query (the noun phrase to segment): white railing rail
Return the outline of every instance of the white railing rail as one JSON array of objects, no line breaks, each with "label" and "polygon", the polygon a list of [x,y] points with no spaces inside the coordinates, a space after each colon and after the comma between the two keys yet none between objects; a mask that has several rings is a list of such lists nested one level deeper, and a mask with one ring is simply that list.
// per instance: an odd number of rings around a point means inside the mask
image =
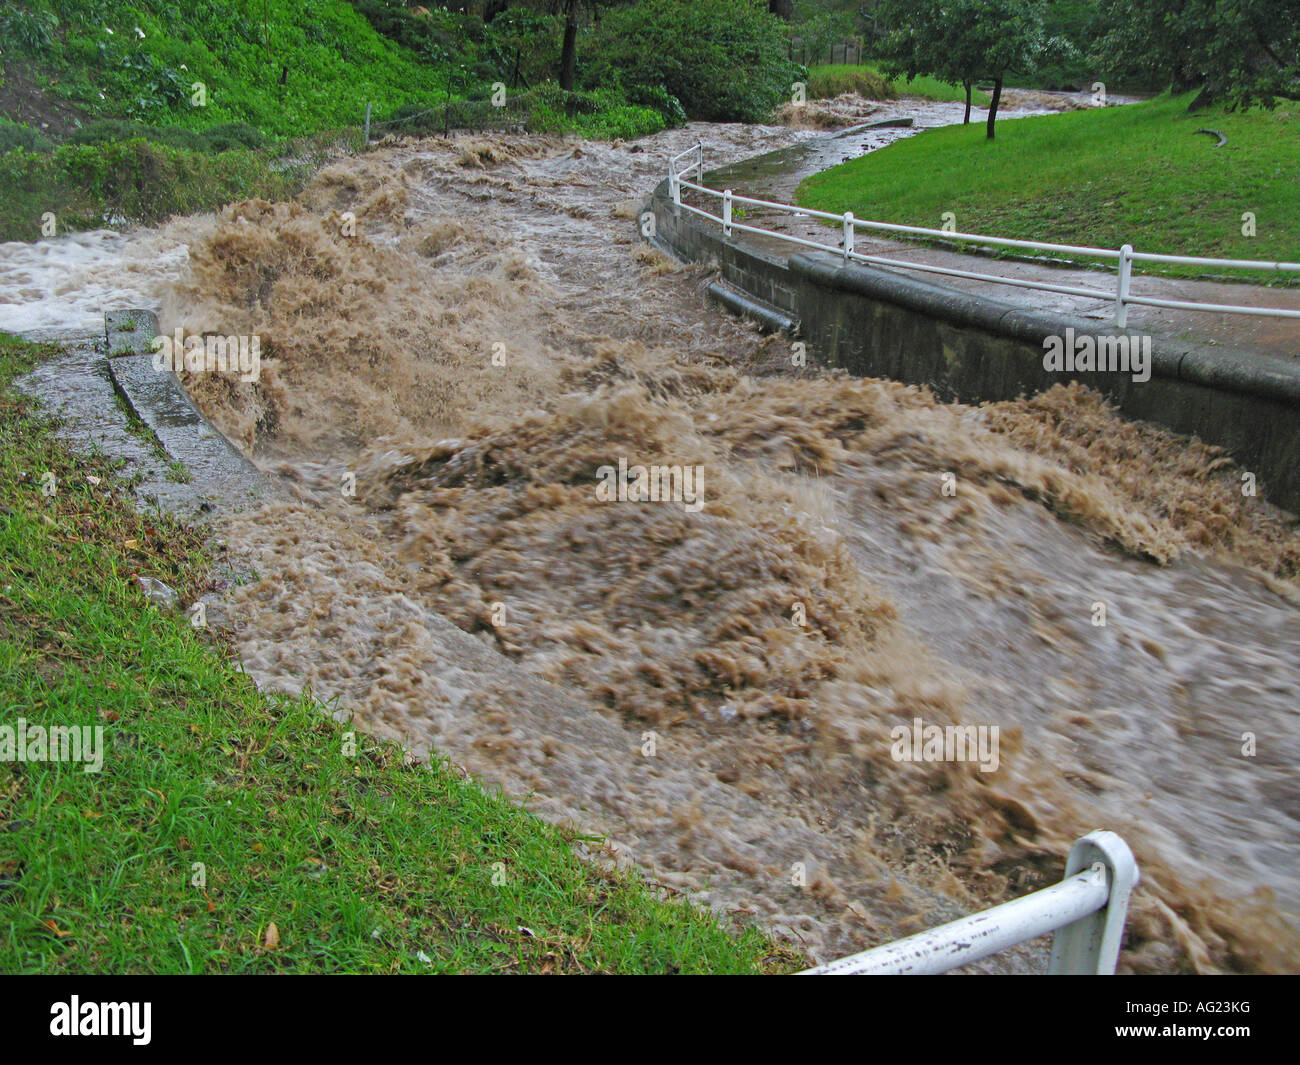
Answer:
[{"label": "white railing rail", "polygon": [[[1129,305],[1137,305],[1171,309],[1246,314],[1268,317],[1300,319],[1300,310],[1163,299],[1131,294],[1133,263],[1160,263],[1284,273],[1300,273],[1300,263],[1215,258],[1136,252],[1130,244],[1114,249],[998,237],[858,219],[849,211],[841,215],[736,194],[730,189],[719,190],[703,185],[703,146],[701,141],[670,160],[668,181],[672,201],[681,209],[721,224],[725,236],[730,237],[735,230],[774,237],[786,242],[815,249],[840,251],[846,262],[853,261],[1115,302],[1115,326],[1126,329]],[[913,235],[988,246],[1076,255],[1117,262],[1116,284],[1113,290],[1049,282],[1042,282],[863,254],[854,249],[854,235],[858,229],[885,233]],[[842,236],[837,246],[735,221],[734,206],[743,205],[840,223]],[[681,200],[684,188],[722,201],[722,215],[716,215]],[[700,183],[683,180],[692,171]],[[678,168],[678,161],[690,158],[688,165]]]},{"label": "white railing rail", "polygon": [[993,908],[886,945],[813,968],[799,975],[940,974],[1050,932],[1055,932],[1048,973],[1113,975],[1121,944],[1130,894],[1139,882],[1139,871],[1130,849],[1116,833],[1097,830],[1075,842],[1068,860],[1065,879],[1056,885]]}]

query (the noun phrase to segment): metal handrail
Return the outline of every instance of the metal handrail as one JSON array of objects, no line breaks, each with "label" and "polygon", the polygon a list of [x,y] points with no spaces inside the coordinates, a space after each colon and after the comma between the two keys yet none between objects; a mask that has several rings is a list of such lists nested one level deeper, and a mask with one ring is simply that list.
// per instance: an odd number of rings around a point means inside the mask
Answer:
[{"label": "metal handrail", "polygon": [[940,974],[1050,932],[1055,932],[1048,973],[1113,975],[1122,939],[1129,898],[1140,879],[1137,864],[1127,844],[1113,832],[1097,830],[1077,841],[1072,848],[1062,883],[896,942],[806,970],[801,975]]},{"label": "metal handrail", "polygon": [[[703,143],[699,142],[670,159],[668,181],[674,205],[720,224],[727,238],[736,230],[769,236],[791,243],[820,250],[840,250],[846,262],[855,261],[1031,289],[1115,301],[1115,326],[1125,329],[1129,305],[1300,319],[1300,310],[1172,300],[1134,295],[1130,292],[1133,262],[1161,263],[1281,272],[1300,272],[1300,263],[1214,258],[1138,252],[1127,243],[1118,250],[966,233],[860,219],[846,211],[843,215],[735,194],[731,189],[719,190],[683,178],[692,171],[703,182]],[[854,236],[858,229],[932,237],[997,246],[1086,256],[1117,261],[1117,280],[1114,292],[1050,282],[1041,282],[863,254],[854,251]],[[736,222],[733,217],[734,204],[748,205],[841,223],[843,236],[838,247],[777,231]],[[683,188],[722,200],[722,215],[717,215],[681,201]],[[679,169],[676,163],[689,156],[693,161]]]}]

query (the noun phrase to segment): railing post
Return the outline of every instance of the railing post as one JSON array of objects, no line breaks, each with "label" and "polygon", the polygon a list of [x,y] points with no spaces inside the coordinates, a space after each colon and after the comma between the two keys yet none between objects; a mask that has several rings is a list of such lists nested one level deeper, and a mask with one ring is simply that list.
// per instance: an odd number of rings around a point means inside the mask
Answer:
[{"label": "railing post", "polygon": [[1120,250],[1117,284],[1116,309],[1116,327],[1125,330],[1127,321],[1127,304],[1131,279],[1133,247],[1125,243]]},{"label": "railing post", "polygon": [[1066,877],[1100,864],[1105,869],[1109,890],[1107,906],[1059,930],[1054,937],[1048,973],[1066,975],[1087,974],[1110,975],[1114,973],[1122,940],[1130,894],[1140,881],[1139,873],[1133,854],[1123,839],[1113,832],[1097,830],[1075,842],[1067,862]]},{"label": "railing post", "polygon": [[675,167],[675,163],[670,161],[669,178],[670,194],[674,204],[679,206],[681,202],[679,179]]},{"label": "railing post", "polygon": [[854,216],[851,211],[845,213],[843,217],[843,252],[845,263],[850,260],[854,251],[855,233]]},{"label": "railing post", "polygon": [[696,149],[696,177],[699,184],[703,185],[703,146],[702,142],[697,142]]},{"label": "railing post", "polygon": [[731,237],[732,233],[732,191],[728,189],[723,192],[723,232],[725,237]]}]

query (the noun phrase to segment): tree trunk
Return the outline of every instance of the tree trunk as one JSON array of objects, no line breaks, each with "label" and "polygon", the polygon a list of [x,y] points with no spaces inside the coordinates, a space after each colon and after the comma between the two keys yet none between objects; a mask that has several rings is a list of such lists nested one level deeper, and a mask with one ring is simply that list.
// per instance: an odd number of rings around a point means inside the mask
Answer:
[{"label": "tree trunk", "polygon": [[986,129],[986,139],[994,139],[995,133],[995,122],[1002,89],[1002,76],[995,78],[993,94],[988,114]]},{"label": "tree trunk", "polygon": [[578,0],[566,0],[565,13],[566,17],[560,64],[560,87],[567,91],[574,91],[576,68],[576,45]]},{"label": "tree trunk", "polygon": [[769,12],[774,15],[788,22],[791,20],[793,13],[793,0],[769,0]]},{"label": "tree trunk", "polygon": [[1194,113],[1210,106],[1214,101],[1213,95],[1206,86],[1202,86],[1195,98],[1190,102],[1187,108],[1187,112]]},{"label": "tree trunk", "polygon": [[963,83],[965,91],[965,112],[963,124],[969,124],[970,120],[972,100],[972,83],[968,81]]}]

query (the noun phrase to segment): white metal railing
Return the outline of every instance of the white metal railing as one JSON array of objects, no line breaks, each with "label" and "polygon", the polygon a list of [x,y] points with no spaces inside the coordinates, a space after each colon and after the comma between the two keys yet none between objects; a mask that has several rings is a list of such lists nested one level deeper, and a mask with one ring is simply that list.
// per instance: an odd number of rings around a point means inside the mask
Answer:
[{"label": "white metal railing", "polygon": [[1112,831],[1095,831],[1075,842],[1067,862],[1065,880],[1054,886],[899,941],[813,968],[799,975],[939,974],[1050,932],[1055,932],[1049,967],[1049,974],[1113,974],[1121,944],[1130,894],[1139,882],[1139,871],[1128,845]]},{"label": "white metal railing", "polygon": [[[790,243],[819,250],[840,250],[846,262],[854,261],[1115,302],[1115,325],[1125,329],[1130,304],[1171,309],[1248,314],[1267,317],[1300,319],[1300,310],[1173,300],[1133,295],[1130,287],[1134,262],[1174,264],[1234,269],[1300,273],[1300,263],[1195,257],[1138,252],[1129,244],[1114,249],[1005,238],[858,219],[849,211],[841,215],[734,194],[731,189],[719,190],[703,185],[703,146],[701,141],[670,159],[668,179],[671,198],[678,208],[719,223],[726,238],[736,230],[774,237]],[[994,246],[1088,256],[1118,263],[1115,290],[1036,281],[857,253],[853,241],[858,229],[889,233],[925,236]],[[841,243],[833,245],[738,222],[733,215],[736,204],[765,208],[798,216],[839,222],[842,228]],[[722,215],[716,215],[681,200],[683,188],[722,200]],[[685,175],[694,172],[700,184],[684,180]],[[679,169],[679,160],[693,160]]]}]

